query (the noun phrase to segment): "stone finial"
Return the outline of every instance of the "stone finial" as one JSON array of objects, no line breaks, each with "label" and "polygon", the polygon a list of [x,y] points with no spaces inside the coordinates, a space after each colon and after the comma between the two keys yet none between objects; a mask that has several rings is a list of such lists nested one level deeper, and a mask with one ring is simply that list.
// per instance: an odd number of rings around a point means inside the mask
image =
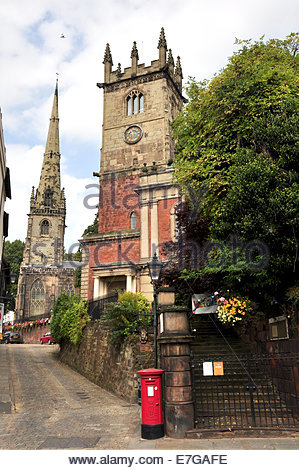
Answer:
[{"label": "stone finial", "polygon": [[173,50],[169,49],[168,53],[168,57],[167,64],[169,69],[173,74],[175,65],[172,53],[172,51]]},{"label": "stone finial", "polygon": [[121,69],[121,65],[119,62],[118,65],[116,72],[117,76],[120,76],[122,74]]},{"label": "stone finial", "polygon": [[34,188],[35,190],[34,186],[32,186],[31,199],[34,199],[35,195],[34,197]]},{"label": "stone finial", "polygon": [[163,48],[167,49],[167,44],[165,36],[164,28],[162,26],[161,30],[157,49]]},{"label": "stone finial", "polygon": [[135,42],[134,40],[132,49],[131,54],[131,59],[136,58],[138,60],[139,58],[138,51],[136,43],[136,40]]},{"label": "stone finial", "polygon": [[175,75],[181,78],[182,79],[183,77],[181,64],[179,55],[177,58],[176,68],[175,71]]},{"label": "stone finial", "polygon": [[110,49],[109,43],[107,43],[106,46],[103,62],[103,64],[110,63],[112,67],[113,64],[112,57]]}]

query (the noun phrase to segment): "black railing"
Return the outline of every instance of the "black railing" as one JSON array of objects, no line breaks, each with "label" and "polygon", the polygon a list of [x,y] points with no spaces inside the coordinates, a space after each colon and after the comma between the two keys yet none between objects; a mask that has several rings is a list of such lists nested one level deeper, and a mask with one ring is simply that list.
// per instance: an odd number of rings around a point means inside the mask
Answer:
[{"label": "black railing", "polygon": [[[299,424],[298,391],[298,372],[299,358],[298,354],[255,355],[227,356],[222,357],[210,356],[194,360],[194,385],[196,397],[196,424],[198,428],[217,429],[222,429],[274,428],[298,428]],[[223,365],[223,375],[213,375],[214,361],[221,361]]]},{"label": "black railing", "polygon": [[94,299],[88,302],[88,314],[90,317],[92,321],[98,320],[101,316],[104,311],[106,306],[110,303],[117,302],[118,298],[118,293],[114,293],[114,294],[107,295],[107,296]]}]

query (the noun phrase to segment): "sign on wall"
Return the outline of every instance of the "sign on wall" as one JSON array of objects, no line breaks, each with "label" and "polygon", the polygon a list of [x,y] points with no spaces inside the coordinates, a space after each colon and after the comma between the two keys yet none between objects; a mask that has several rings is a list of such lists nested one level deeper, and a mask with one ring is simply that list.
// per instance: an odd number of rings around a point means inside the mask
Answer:
[{"label": "sign on wall", "polygon": [[199,314],[216,313],[217,307],[217,302],[215,296],[205,293],[201,293],[203,294],[194,294],[192,297],[192,313],[195,314]]}]

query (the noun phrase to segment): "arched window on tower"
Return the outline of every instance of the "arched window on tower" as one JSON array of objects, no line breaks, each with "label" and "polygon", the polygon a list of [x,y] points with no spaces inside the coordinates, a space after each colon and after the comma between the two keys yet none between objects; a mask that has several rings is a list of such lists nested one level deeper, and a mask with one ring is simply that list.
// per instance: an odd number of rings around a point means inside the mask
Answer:
[{"label": "arched window on tower", "polygon": [[75,292],[73,284],[69,281],[67,281],[65,285],[64,290],[69,296],[71,296],[75,294]]},{"label": "arched window on tower", "polygon": [[33,283],[31,291],[30,313],[30,315],[36,315],[43,314],[45,311],[45,296],[44,287],[42,281],[38,279]]},{"label": "arched window on tower", "polygon": [[126,99],[126,111],[128,116],[133,115],[131,114],[136,114],[144,112],[144,99],[143,94],[136,90],[132,90]]},{"label": "arched window on tower", "polygon": [[135,212],[132,212],[130,216],[130,229],[134,229],[134,231],[137,227],[137,216]]},{"label": "arched window on tower", "polygon": [[48,235],[49,233],[49,221],[47,220],[43,220],[41,224],[41,235]]}]

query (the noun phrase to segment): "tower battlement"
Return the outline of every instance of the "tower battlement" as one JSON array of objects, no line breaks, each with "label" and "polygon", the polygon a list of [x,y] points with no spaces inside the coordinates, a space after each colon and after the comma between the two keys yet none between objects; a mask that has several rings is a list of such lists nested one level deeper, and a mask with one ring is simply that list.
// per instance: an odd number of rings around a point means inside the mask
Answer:
[{"label": "tower battlement", "polygon": [[141,76],[154,73],[163,70],[167,72],[178,88],[181,94],[182,88],[182,81],[183,75],[180,61],[180,57],[177,58],[177,62],[175,67],[171,48],[167,50],[167,45],[165,37],[164,29],[162,27],[158,44],[159,58],[151,61],[151,65],[147,66],[144,63],[138,64],[139,56],[136,42],[134,41],[131,53],[131,66],[126,67],[122,70],[120,62],[115,70],[112,70],[113,65],[112,56],[109,43],[107,43],[103,61],[104,67],[104,83],[98,85],[103,88],[106,85]]}]

